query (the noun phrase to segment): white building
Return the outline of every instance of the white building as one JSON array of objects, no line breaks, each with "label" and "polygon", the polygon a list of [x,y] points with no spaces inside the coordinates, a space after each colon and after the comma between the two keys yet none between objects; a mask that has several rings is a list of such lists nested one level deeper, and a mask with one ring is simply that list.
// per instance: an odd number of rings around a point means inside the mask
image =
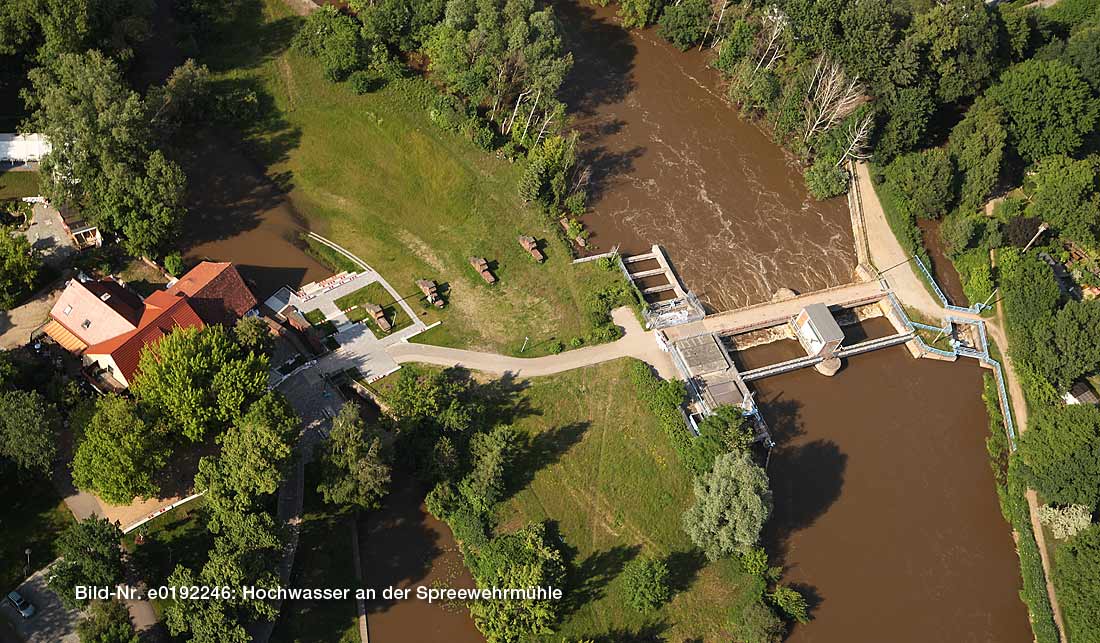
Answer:
[{"label": "white building", "polygon": [[0,162],[15,163],[39,162],[47,154],[51,151],[51,144],[43,134],[14,134],[6,133],[0,135]]}]

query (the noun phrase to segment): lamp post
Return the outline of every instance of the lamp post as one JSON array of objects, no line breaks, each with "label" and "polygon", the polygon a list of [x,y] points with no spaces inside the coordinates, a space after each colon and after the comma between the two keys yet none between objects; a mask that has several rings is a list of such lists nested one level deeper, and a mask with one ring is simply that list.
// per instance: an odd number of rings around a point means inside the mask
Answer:
[{"label": "lamp post", "polygon": [[1049,229],[1048,223],[1044,222],[1039,225],[1039,226],[1036,232],[1031,239],[1026,245],[1023,250],[1024,253],[1026,253],[1043,232]]},{"label": "lamp post", "polygon": [[24,552],[26,556],[25,576],[29,576],[30,564],[30,558],[31,550],[28,546]]}]

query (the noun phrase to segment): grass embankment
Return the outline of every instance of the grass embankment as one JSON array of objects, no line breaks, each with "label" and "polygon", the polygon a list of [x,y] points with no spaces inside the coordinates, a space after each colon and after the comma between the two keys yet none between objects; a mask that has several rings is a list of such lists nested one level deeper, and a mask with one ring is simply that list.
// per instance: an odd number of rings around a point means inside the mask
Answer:
[{"label": "grass embankment", "polygon": [[[574,589],[559,633],[569,639],[606,636],[622,641],[645,631],[669,640],[717,639],[741,593],[753,582],[738,571],[737,563],[729,560],[708,564],[696,552],[681,528],[680,517],[693,500],[691,476],[680,462],[659,419],[635,395],[626,359],[534,381],[522,394],[522,403],[535,411],[515,424],[537,445],[515,469],[530,477],[499,510],[503,531],[530,521],[553,520],[573,556]],[[638,555],[668,557],[677,592],[670,603],[647,617],[627,605],[621,572],[627,562]]]},{"label": "grass embankment", "polygon": [[[412,324],[412,321],[399,305],[380,283],[374,282],[334,301],[337,307],[345,311],[349,320],[354,322],[366,320],[367,325],[377,338],[381,338]],[[392,328],[389,332],[383,332],[364,307],[365,304],[375,304],[381,306],[385,317],[391,324]]]},{"label": "grass embankment", "polygon": [[4,500],[0,509],[0,522],[3,532],[0,542],[0,586],[4,595],[25,579],[24,570],[27,563],[26,549],[30,549],[30,573],[42,568],[54,560],[57,555],[54,543],[57,535],[73,521],[72,515],[57,495],[49,481],[36,479],[20,481],[14,471],[10,471],[0,478],[0,495]]},{"label": "grass embankment", "polygon": [[[199,498],[161,515],[124,537],[123,543],[126,549],[132,553],[134,565],[140,577],[151,587],[167,585],[168,577],[178,564],[197,570],[205,564],[209,550],[213,545],[213,536],[208,530],[202,510],[204,500]],[[153,601],[154,608],[161,616],[169,599]],[[145,538],[141,545],[136,544],[136,538],[139,533]]]},{"label": "grass embankment", "polygon": [[[245,10],[229,37],[221,38],[203,57],[223,82],[254,88],[266,102],[268,96],[281,117],[262,121],[281,125],[250,133],[250,148],[272,175],[289,177],[291,201],[311,226],[372,264],[403,296],[416,293],[415,279],[433,278],[446,293],[447,308],[425,315],[425,321],[442,320],[444,324],[424,341],[517,355],[528,337],[527,356],[546,354],[559,342],[568,346],[574,337],[585,337],[593,327],[585,311],[585,296],[605,278],[593,265],[572,266],[570,249],[549,217],[524,204],[517,193],[522,167],[479,150],[462,137],[444,132],[431,123],[428,111],[435,90],[423,79],[401,79],[372,94],[357,97],[350,88],[324,79],[319,62],[289,48],[298,21],[281,0],[264,0],[261,13]],[[521,233],[539,238],[548,260],[537,265],[516,241]],[[486,257],[499,283],[486,285],[467,263],[470,256]]]},{"label": "grass embankment", "polygon": [[[288,586],[296,588],[357,588],[362,585],[355,577],[351,532],[351,514],[347,511],[325,505],[316,491],[317,475],[316,465],[309,465],[306,469],[304,512],[294,566]],[[347,601],[313,601],[297,600],[284,602],[271,639],[275,643],[298,643],[313,642],[336,643],[357,643],[359,639],[355,601],[352,595]]]},{"label": "grass embankment", "polygon": [[1059,638],[1048,594],[1041,556],[1032,527],[1029,508],[1025,495],[1027,488],[1012,457],[994,376],[985,374],[983,395],[990,421],[990,434],[987,443],[1002,513],[1017,534],[1017,550],[1021,565],[1022,587],[1020,595],[1028,610],[1036,643],[1059,643]]},{"label": "grass embankment", "polygon": [[13,199],[40,195],[40,176],[38,172],[26,171],[2,171],[0,175],[0,200]]}]

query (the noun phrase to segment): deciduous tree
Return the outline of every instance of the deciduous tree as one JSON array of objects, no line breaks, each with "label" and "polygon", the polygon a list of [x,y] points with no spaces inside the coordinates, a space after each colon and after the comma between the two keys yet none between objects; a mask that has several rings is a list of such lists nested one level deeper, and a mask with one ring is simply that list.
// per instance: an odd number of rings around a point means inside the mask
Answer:
[{"label": "deciduous tree", "polygon": [[381,439],[377,432],[368,430],[361,419],[358,406],[351,402],[344,404],[333,423],[328,440],[323,446],[320,460],[322,468],[322,481],[318,489],[325,501],[331,504],[355,506],[362,509],[377,508],[388,490],[390,479],[390,467],[383,453]]},{"label": "deciduous tree", "polygon": [[128,504],[135,496],[152,497],[160,490],[153,481],[153,474],[165,464],[167,455],[162,435],[141,418],[132,400],[113,394],[98,398],[94,412],[87,426],[83,428],[83,440],[79,443],[72,463],[73,481],[78,488],[92,491],[111,504]]},{"label": "deciduous tree", "polygon": [[48,582],[50,589],[56,593],[64,604],[70,607],[83,606],[88,600],[80,601],[76,599],[75,589],[76,585],[97,586],[114,586],[122,580],[123,572],[121,553],[122,532],[118,525],[104,518],[94,516],[73,524],[59,535],[56,545],[60,559],[51,569],[51,576]]},{"label": "deciduous tree", "polygon": [[20,469],[48,476],[57,451],[57,419],[53,408],[38,391],[11,390],[0,392],[0,456],[12,461]]},{"label": "deciduous tree", "polygon": [[695,504],[683,514],[683,527],[694,543],[701,548],[710,560],[715,560],[752,547],[758,542],[764,525],[771,512],[771,494],[766,473],[755,463],[749,453],[727,453],[718,457],[711,472],[695,480]]},{"label": "deciduous tree", "polygon": [[1073,405],[1044,409],[1033,415],[1027,431],[1020,434],[1019,451],[1025,475],[1032,486],[1048,501],[1063,504],[1079,504],[1095,509],[1100,498],[1100,467],[1096,467],[1100,457],[1100,410],[1090,405]]}]

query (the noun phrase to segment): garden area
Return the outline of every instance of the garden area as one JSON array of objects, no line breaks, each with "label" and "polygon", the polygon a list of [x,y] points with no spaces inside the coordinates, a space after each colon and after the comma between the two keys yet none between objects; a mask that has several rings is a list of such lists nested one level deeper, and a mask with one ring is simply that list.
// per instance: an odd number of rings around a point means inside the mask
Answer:
[{"label": "garden area", "polygon": [[[198,498],[157,517],[123,538],[123,545],[131,553],[134,565],[140,577],[151,587],[167,585],[169,576],[178,564],[191,568],[200,568],[206,561],[208,552],[213,545],[213,537],[207,529],[205,516],[203,511],[204,499]],[[154,607],[159,615],[163,613],[166,605],[171,599],[153,600]],[[141,545],[137,542],[139,535],[142,540]]]},{"label": "garden area", "polygon": [[[279,118],[257,119],[264,128],[245,131],[253,153],[272,175],[293,176],[290,199],[311,226],[369,262],[393,284],[411,284],[418,278],[434,279],[447,293],[448,306],[438,313],[445,329],[430,336],[433,341],[466,348],[518,355],[526,338],[547,353],[555,341],[567,344],[575,337],[588,338],[595,328],[585,307],[588,293],[610,279],[591,266],[573,266],[571,251],[555,220],[521,199],[519,185],[524,165],[491,156],[461,136],[433,125],[431,113],[437,90],[423,78],[400,78],[371,93],[359,96],[349,85],[330,82],[318,62],[290,45],[299,20],[281,0],[264,0],[261,11],[243,10],[231,28],[235,36],[214,40],[201,57],[226,86],[246,87],[278,112]],[[545,241],[546,263],[536,264],[515,239],[528,234]],[[468,265],[469,256],[487,257],[498,282],[490,287]],[[538,355],[529,346],[524,355]]]}]

